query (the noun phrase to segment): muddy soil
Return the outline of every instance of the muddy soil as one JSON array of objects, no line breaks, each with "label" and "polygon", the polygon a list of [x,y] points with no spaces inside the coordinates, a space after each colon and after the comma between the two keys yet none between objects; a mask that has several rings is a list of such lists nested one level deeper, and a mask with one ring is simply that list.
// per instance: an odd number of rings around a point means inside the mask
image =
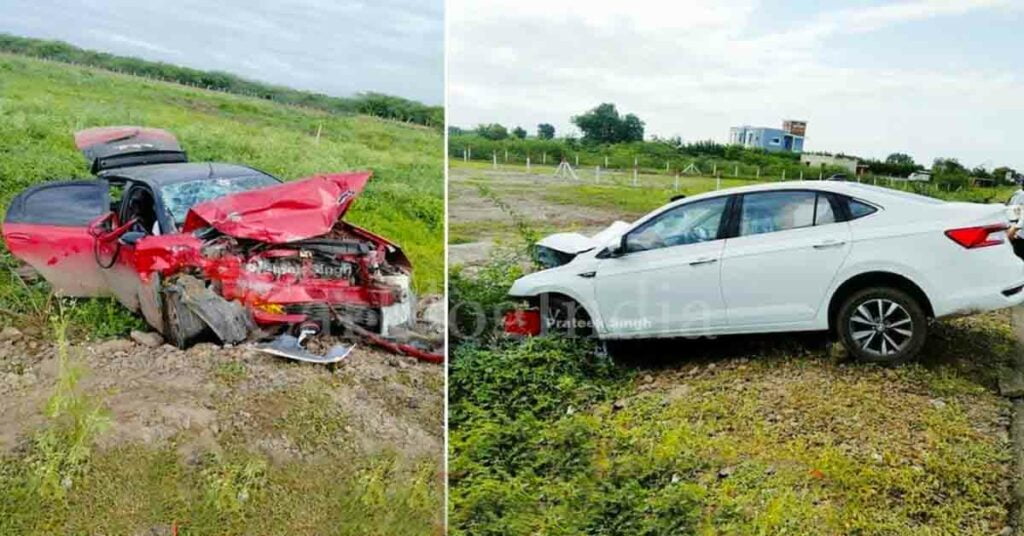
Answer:
[{"label": "muddy soil", "polygon": [[[263,354],[250,345],[226,348],[203,342],[185,351],[166,344],[151,348],[127,338],[69,345],[68,354],[86,369],[79,388],[101,400],[112,416],[112,427],[99,437],[101,449],[132,441],[155,446],[174,445],[185,458],[223,449],[222,441],[256,451],[278,461],[316,454],[303,451],[292,436],[282,432],[281,417],[313,399],[325,415],[344,415],[344,432],[334,439],[347,452],[370,454],[385,450],[411,457],[443,457],[443,367],[360,345],[335,368],[294,362]],[[42,411],[58,377],[58,346],[24,335],[7,333],[0,344],[0,451],[7,454],[22,446],[33,431],[46,422]]]}]

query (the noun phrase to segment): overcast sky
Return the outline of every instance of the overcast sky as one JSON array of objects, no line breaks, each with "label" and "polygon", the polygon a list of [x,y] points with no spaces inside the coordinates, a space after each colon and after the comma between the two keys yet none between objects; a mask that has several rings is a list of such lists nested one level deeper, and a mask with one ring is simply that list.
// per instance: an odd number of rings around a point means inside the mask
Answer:
[{"label": "overcast sky", "polygon": [[350,1],[318,0],[222,0],[212,1],[186,0],[159,2],[117,0],[0,0],[0,33],[63,40],[80,47],[162,61],[201,69],[222,70],[253,79],[344,97],[361,91],[376,91],[422,101],[429,104],[442,104],[444,99],[443,62],[444,0],[382,0]]},{"label": "overcast sky", "polygon": [[806,149],[882,158],[894,151],[907,152],[924,164],[939,156],[958,157],[965,165],[1007,166],[1024,169],[1024,0],[795,1],[765,0],[588,1],[518,0],[512,5],[496,0],[449,0],[449,113],[453,124],[468,127],[487,122],[524,127],[533,134],[539,122],[552,122],[560,135],[571,129],[569,118],[603,102],[614,102],[622,113],[633,112],[647,123],[646,135],[679,136],[688,141],[707,139],[727,142],[729,126],[745,124],[778,127],[787,118],[808,120]]}]

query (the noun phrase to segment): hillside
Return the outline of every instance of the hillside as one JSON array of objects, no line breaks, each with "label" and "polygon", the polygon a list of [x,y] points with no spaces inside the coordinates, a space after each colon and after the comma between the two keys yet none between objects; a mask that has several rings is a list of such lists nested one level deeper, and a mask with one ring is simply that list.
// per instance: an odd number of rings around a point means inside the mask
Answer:
[{"label": "hillside", "polygon": [[430,106],[406,98],[371,92],[363,93],[350,97],[338,97],[250,80],[227,72],[201,70],[160,62],[83,49],[64,42],[16,36],[0,33],[0,51],[73,64],[89,66],[122,73],[269,100],[279,103],[299,105],[335,113],[350,114],[358,113],[439,128],[443,125],[444,111],[442,106]]},{"label": "hillside", "polygon": [[[154,348],[123,337],[142,322],[111,300],[55,300],[44,282],[24,282],[11,255],[0,245],[0,421],[0,534],[251,534],[257,524],[262,534],[342,534],[427,534],[438,526],[442,505],[443,413],[444,369],[359,346],[337,369],[305,366],[261,354],[244,345],[229,349],[202,343],[184,352],[165,344]],[[0,54],[0,215],[20,189],[39,181],[89,176],[84,161],[72,144],[72,131],[92,126],[130,124],[160,127],[175,133],[193,160],[242,163],[290,180],[320,172],[371,168],[375,175],[347,218],[401,244],[415,265],[415,284],[421,294],[443,291],[443,140],[438,130],[359,115],[340,115],[78,66]]]}]

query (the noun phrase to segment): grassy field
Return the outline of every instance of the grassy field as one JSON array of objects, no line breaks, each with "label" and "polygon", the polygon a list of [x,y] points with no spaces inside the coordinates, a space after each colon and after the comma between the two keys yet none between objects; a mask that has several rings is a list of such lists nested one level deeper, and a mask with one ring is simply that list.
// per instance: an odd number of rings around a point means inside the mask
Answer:
[{"label": "grassy field", "polygon": [[[437,131],[364,116],[341,117],[262,101],[95,70],[0,54],[0,212],[23,187],[40,181],[88,176],[87,166],[71,141],[73,131],[93,126],[135,124],[165,128],[176,134],[193,161],[218,161],[245,164],[289,180],[320,173],[371,168],[375,176],[348,216],[354,222],[394,240],[404,248],[415,265],[415,285],[422,294],[443,292],[443,140]],[[8,320],[23,321],[45,319],[46,289],[26,289],[12,278],[13,259],[0,246],[0,310]],[[119,309],[102,301],[84,304],[78,314],[84,322],[95,316],[96,336],[120,333],[132,320],[119,317]],[[314,136],[322,128],[320,142]]]},{"label": "grassy field", "polygon": [[[456,347],[450,367],[450,518],[454,534],[471,536],[507,534],[708,534],[997,534],[1006,527],[1010,480],[1009,403],[998,395],[997,377],[1017,351],[1007,313],[999,312],[937,323],[917,364],[893,369],[858,364],[820,337],[782,335],[632,344],[616,352],[614,361],[572,341],[556,339],[467,341]],[[623,184],[578,184],[551,178],[549,170],[491,170],[484,165],[453,162],[453,212],[465,205],[449,236],[457,241],[485,240],[512,245],[472,272],[456,268],[451,277],[450,301],[482,303],[485,311],[498,306],[512,280],[523,272],[522,231],[507,211],[485,211],[480,188],[500,197],[538,231],[633,218],[665,203],[676,191],[671,178],[651,176],[642,188]],[[944,194],[943,198],[1003,202],[1013,188],[980,189]],[[693,178],[682,181],[679,189],[689,194],[716,188],[714,178]],[[474,326],[473,317],[459,314],[456,325]]]},{"label": "grassy field", "polygon": [[[48,401],[28,397],[49,388],[42,378],[56,345],[100,351],[105,343],[86,342],[121,336],[142,323],[110,299],[55,301],[44,282],[26,284],[14,272],[16,260],[0,245],[0,327],[17,326],[26,338],[0,343],[0,387],[8,389],[5,406],[44,406],[41,427],[10,423],[24,433],[17,449],[0,453],[0,533],[5,534],[212,534],[427,534],[437,531],[442,507],[439,448],[425,452],[392,449],[366,422],[429,430],[430,441],[440,444],[442,373],[389,366],[383,356],[363,350],[337,373],[252,357],[243,349],[178,352],[165,346],[127,356],[95,355],[89,367],[105,371],[98,379],[76,364],[63,370]],[[364,116],[339,116],[95,70],[0,54],[0,213],[21,189],[36,182],[89,176],[83,159],[72,144],[73,131],[91,126],[134,124],[164,128],[176,134],[193,161],[221,161],[250,165],[288,180],[319,173],[371,168],[375,176],[347,218],[401,244],[415,265],[415,285],[421,293],[443,293],[443,141],[438,131]],[[155,396],[172,398],[192,388],[210,389],[211,400],[180,402],[192,412],[215,412],[220,427],[212,431],[187,429],[163,441],[122,441],[100,448],[93,443],[109,438],[109,427],[140,426],[131,407]],[[257,445],[283,443],[303,452],[298,460],[274,460]],[[190,458],[180,451],[198,433],[209,433],[215,445]],[[151,363],[152,367],[128,374],[118,360]],[[154,383],[153,391],[125,401],[141,381]],[[86,392],[76,384],[83,376],[108,387]],[[114,398],[128,407],[117,420],[108,408]],[[364,435],[380,444],[370,450],[355,446]],[[414,387],[419,407],[400,398]],[[39,384],[24,387],[26,377]]]}]

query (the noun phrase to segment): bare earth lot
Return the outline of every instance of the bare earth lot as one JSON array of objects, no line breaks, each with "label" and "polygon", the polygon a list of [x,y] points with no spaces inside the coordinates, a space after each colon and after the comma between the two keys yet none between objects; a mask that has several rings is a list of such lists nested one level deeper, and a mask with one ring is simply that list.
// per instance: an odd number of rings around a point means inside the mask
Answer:
[{"label": "bare earth lot", "polygon": [[[186,456],[207,450],[218,451],[225,435],[244,437],[248,446],[278,460],[292,460],[315,454],[315,449],[304,453],[299,440],[278,428],[274,420],[302,402],[303,393],[315,398],[318,411],[344,417],[345,424],[330,441],[336,446],[358,454],[374,454],[390,449],[410,459],[423,456],[437,458],[442,447],[442,416],[437,409],[443,406],[443,368],[360,346],[333,372],[322,366],[294,363],[243,347],[223,349],[207,342],[183,351],[166,344],[153,349],[127,339],[114,339],[102,342],[72,345],[70,350],[89,370],[80,385],[84,391],[99,395],[113,416],[112,428],[98,438],[101,446],[109,447],[131,441],[152,445],[172,443]],[[6,401],[0,408],[0,450],[14,450],[23,436],[45,421],[41,410],[53,391],[58,371],[54,344],[21,337],[0,342],[0,396]]]}]

